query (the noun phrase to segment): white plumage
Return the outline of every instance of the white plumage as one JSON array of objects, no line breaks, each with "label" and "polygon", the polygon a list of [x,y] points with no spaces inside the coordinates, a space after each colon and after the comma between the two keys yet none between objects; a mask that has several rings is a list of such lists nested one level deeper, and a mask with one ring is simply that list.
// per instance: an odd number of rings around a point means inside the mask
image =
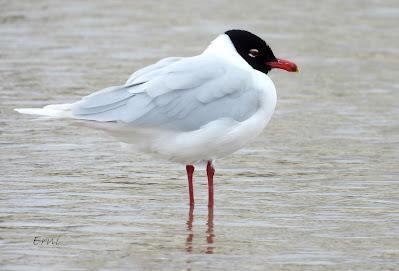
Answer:
[{"label": "white plumage", "polygon": [[208,207],[214,207],[213,178],[215,172],[213,161],[236,151],[244,146],[261,133],[273,114],[276,103],[276,91],[273,83],[267,74],[271,69],[276,68],[292,72],[298,72],[296,64],[287,60],[278,59],[264,40],[247,31],[241,30],[230,30],[216,38],[204,52],[197,56],[184,58],[180,57],[167,58],[133,73],[124,85],[106,88],[89,95],[74,103],[68,104],[49,105],[42,108],[16,109],[20,113],[40,115],[58,118],[71,118],[95,128],[103,130],[141,150],[172,161],[186,164],[189,190],[190,205],[194,206],[193,178],[194,168],[193,164],[199,162],[207,162],[206,170],[208,179]]},{"label": "white plumage", "polygon": [[106,88],[89,95],[74,103],[69,104],[49,105],[42,108],[34,108],[16,109],[19,113],[40,115],[59,118],[70,118],[87,121],[88,125],[109,132],[120,140],[134,145],[143,151],[152,153],[172,161],[189,164],[201,161],[212,161],[237,151],[261,133],[273,114],[276,103],[276,91],[273,83],[267,75],[251,67],[237,52],[228,35],[224,34],[217,37],[203,53],[197,56],[185,58],[176,57],[164,59],[154,64],[139,70],[130,76],[125,85]]}]

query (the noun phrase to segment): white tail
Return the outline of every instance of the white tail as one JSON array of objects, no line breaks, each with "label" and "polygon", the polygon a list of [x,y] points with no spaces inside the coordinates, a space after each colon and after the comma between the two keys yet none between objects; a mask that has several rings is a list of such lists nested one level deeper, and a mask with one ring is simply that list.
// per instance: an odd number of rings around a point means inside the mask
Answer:
[{"label": "white tail", "polygon": [[72,116],[72,105],[74,104],[54,104],[52,105],[48,105],[42,108],[19,108],[13,109],[16,111],[22,114],[26,114],[35,115],[45,116],[57,118],[71,118]]}]

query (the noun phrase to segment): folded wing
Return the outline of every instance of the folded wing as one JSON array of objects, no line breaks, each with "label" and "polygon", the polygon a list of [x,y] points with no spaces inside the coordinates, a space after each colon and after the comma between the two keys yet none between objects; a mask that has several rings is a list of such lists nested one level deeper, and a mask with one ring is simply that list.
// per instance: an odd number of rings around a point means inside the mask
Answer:
[{"label": "folded wing", "polygon": [[123,86],[111,87],[91,94],[73,105],[72,110],[74,118],[101,121],[111,121],[137,125],[141,125],[165,128],[183,131],[195,130],[212,121],[223,118],[231,119],[235,121],[241,121],[250,117],[258,108],[258,101],[257,92],[250,87],[251,79],[249,72],[228,64],[222,59],[208,57],[201,55],[196,57],[186,58],[167,58],[134,73]]}]

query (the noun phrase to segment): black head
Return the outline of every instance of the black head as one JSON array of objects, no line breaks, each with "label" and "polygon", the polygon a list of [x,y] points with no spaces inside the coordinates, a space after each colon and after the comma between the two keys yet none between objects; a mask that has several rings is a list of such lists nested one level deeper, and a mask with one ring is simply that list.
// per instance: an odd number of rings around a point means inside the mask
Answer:
[{"label": "black head", "polygon": [[266,74],[273,68],[278,68],[283,69],[289,71],[298,71],[297,66],[293,63],[285,60],[279,59],[275,57],[273,52],[266,42],[262,39],[255,35],[247,31],[243,30],[230,30],[225,32],[226,35],[228,35],[234,46],[237,51],[244,60],[251,66],[255,69],[260,71]]}]

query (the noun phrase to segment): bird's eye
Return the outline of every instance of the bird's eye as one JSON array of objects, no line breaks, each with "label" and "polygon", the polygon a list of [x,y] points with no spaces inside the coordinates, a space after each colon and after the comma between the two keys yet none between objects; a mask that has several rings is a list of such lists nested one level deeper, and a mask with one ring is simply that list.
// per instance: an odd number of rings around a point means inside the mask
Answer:
[{"label": "bird's eye", "polygon": [[258,56],[259,54],[259,53],[258,49],[250,49],[248,54],[249,56],[254,58]]}]

